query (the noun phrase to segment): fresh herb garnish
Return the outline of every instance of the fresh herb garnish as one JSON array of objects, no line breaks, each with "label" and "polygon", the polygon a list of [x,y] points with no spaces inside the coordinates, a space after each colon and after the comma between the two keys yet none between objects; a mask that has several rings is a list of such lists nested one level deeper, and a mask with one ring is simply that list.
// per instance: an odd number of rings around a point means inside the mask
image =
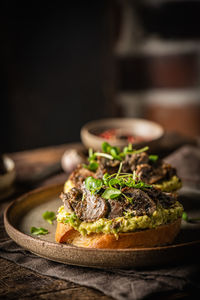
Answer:
[{"label": "fresh herb garnish", "polygon": [[121,172],[122,166],[122,162],[121,162],[116,176],[115,178],[117,179]]},{"label": "fresh herb garnish", "polygon": [[121,153],[120,150],[118,147],[113,147],[109,144],[106,142],[105,141],[102,145],[102,152],[110,154],[113,158],[114,159],[119,160],[121,161],[123,157],[125,157],[126,154],[138,154],[146,151],[150,148],[147,146],[146,146],[140,149],[136,150],[137,149],[132,149],[132,145],[131,142],[128,146],[124,147],[123,151]]},{"label": "fresh herb garnish", "polygon": [[146,146],[142,148],[137,150],[132,150],[132,152],[130,153],[134,154],[138,154],[143,152],[148,151],[149,147],[147,146]]},{"label": "fresh herb garnish", "polygon": [[103,181],[100,179],[96,179],[91,176],[90,176],[86,178],[85,182],[85,186],[92,194],[96,193],[101,189],[103,185]]},{"label": "fresh herb garnish", "polygon": [[183,212],[182,217],[183,220],[187,222],[188,220],[188,216],[186,212]]},{"label": "fresh herb garnish", "polygon": [[107,199],[114,199],[119,197],[122,193],[119,189],[113,188],[110,187],[110,188],[105,189],[105,190],[101,196],[102,198]]},{"label": "fresh herb garnish", "polygon": [[104,157],[112,160],[115,158],[111,155],[106,153],[99,152],[95,152],[95,155],[100,157]]},{"label": "fresh herb garnish", "polygon": [[42,216],[43,216],[43,217],[49,224],[53,224],[53,222],[56,218],[56,217],[55,213],[51,211],[52,212],[47,211],[45,212],[44,212]]},{"label": "fresh herb garnish", "polygon": [[48,234],[48,230],[44,228],[40,227],[31,227],[31,233],[35,235],[43,235]]},{"label": "fresh herb garnish", "polygon": [[93,161],[88,164],[90,165],[83,164],[83,167],[89,169],[91,171],[95,172],[97,169],[99,165],[96,161]]},{"label": "fresh herb garnish", "polygon": [[189,218],[187,213],[185,212],[183,212],[182,217],[182,218],[185,222],[192,223],[199,223],[200,222],[200,218]]},{"label": "fresh herb garnish", "polygon": [[89,163],[88,165],[84,164],[83,163],[83,167],[89,169],[91,171],[95,172],[97,169],[99,165],[97,161],[96,162],[97,157],[96,156],[93,152],[93,149],[91,148],[89,148],[88,152],[89,156],[88,159]]},{"label": "fresh herb garnish", "polygon": [[[97,157],[103,157],[111,160],[115,159],[116,160],[122,161],[123,158],[128,154],[138,154],[148,150],[150,148],[147,146],[137,150],[136,149],[132,149],[132,144],[129,144],[126,148],[125,146],[122,152],[120,152],[120,147],[114,147],[109,144],[110,143],[105,142],[103,143],[102,144],[102,151],[104,152],[93,152],[93,150],[91,147],[89,150],[89,155],[88,159],[89,163],[88,165],[84,164],[83,163],[83,167],[88,169],[91,171],[95,172],[97,169],[99,165],[99,164],[97,161]],[[157,159],[155,157],[151,159]]]},{"label": "fresh herb garnish", "polygon": [[106,142],[105,142],[103,143],[102,144],[102,151],[105,153],[109,154],[111,158],[110,159],[122,160],[122,154],[124,154],[120,152],[120,148],[118,147],[112,146]]},{"label": "fresh herb garnish", "polygon": [[125,155],[131,153],[133,149],[132,148],[132,144],[130,143],[129,142],[128,146],[124,147],[123,152]]},{"label": "fresh herb garnish", "polygon": [[111,147],[111,145],[109,143],[105,142],[103,142],[102,145],[102,151],[105,153],[110,153]]},{"label": "fresh herb garnish", "polygon": [[153,162],[157,161],[159,157],[157,156],[159,155],[149,155],[149,160],[153,161]]},{"label": "fresh herb garnish", "polygon": [[122,162],[121,162],[119,167],[118,172],[110,175],[106,173],[104,174],[102,179],[96,179],[91,176],[86,178],[85,182],[85,186],[92,194],[100,192],[102,190],[104,190],[102,194],[101,193],[101,197],[107,200],[108,199],[113,199],[117,198],[121,195],[131,202],[132,202],[132,198],[130,198],[121,191],[122,188],[127,187],[135,188],[140,189],[144,189],[152,187],[152,186],[143,182],[139,180],[135,172],[132,173],[134,174],[128,173],[121,173],[122,166]]}]

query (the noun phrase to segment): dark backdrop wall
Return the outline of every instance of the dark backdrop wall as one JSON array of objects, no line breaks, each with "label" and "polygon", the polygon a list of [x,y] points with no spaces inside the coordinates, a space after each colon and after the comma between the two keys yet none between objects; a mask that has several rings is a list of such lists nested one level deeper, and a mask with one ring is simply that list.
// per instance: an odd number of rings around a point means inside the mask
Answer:
[{"label": "dark backdrop wall", "polygon": [[2,87],[1,92],[1,151],[6,152],[75,141],[79,141],[80,128],[87,121],[103,117],[109,116],[109,112],[105,90],[110,78],[109,58],[110,44],[109,17],[109,9],[107,1],[71,1],[64,6],[54,4],[43,7],[33,4],[20,5],[18,1],[6,1],[1,10],[1,38],[2,44],[1,61],[2,65],[1,74]]}]

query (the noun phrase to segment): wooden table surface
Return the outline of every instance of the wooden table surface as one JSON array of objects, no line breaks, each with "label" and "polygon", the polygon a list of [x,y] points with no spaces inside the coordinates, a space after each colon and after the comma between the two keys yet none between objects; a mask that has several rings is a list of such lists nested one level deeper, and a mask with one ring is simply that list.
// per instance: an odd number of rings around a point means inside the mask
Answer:
[{"label": "wooden table surface", "polygon": [[[113,298],[104,295],[103,293],[91,288],[81,286],[77,284],[69,282],[69,281],[56,279],[48,276],[44,276],[8,261],[0,258],[0,299],[57,299],[95,299],[109,300]],[[30,190],[35,187],[47,185],[51,183],[60,183],[66,180],[67,176],[58,166],[53,170],[54,174],[47,179],[44,179],[39,181],[35,180],[39,174],[50,165],[54,166],[59,162],[62,155],[69,145],[60,145],[62,146],[51,147],[29,151],[14,153],[9,155],[15,161],[17,174],[17,182],[13,190],[13,194],[1,201],[0,207],[4,209],[9,202],[25,192]],[[177,293],[175,294],[170,294],[162,295],[162,299],[185,299],[189,296],[184,293]],[[4,228],[3,221],[1,221],[0,228],[0,241],[9,239]],[[160,296],[154,295],[151,299],[160,299]],[[28,179],[32,183],[28,185]],[[81,145],[74,145],[78,147]]]}]

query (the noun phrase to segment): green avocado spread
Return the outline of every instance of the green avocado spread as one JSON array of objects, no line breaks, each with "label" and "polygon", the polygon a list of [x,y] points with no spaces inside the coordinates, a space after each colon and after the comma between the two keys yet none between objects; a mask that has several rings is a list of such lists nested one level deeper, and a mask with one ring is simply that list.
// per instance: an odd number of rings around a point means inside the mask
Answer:
[{"label": "green avocado spread", "polygon": [[182,186],[182,184],[180,180],[177,176],[173,176],[170,180],[166,181],[161,182],[163,183],[157,184],[153,184],[153,186],[160,189],[165,192],[170,192],[175,191],[181,188]]},{"label": "green avocado spread", "polygon": [[173,207],[174,208],[165,209],[159,206],[155,212],[150,216],[146,215],[140,216],[135,216],[127,215],[122,217],[118,217],[114,219],[109,219],[103,218],[96,220],[98,221],[90,222],[81,221],[74,213],[70,213],[65,210],[64,206],[61,206],[58,211],[57,217],[57,221],[63,223],[68,223],[74,228],[79,231],[83,235],[87,235],[91,233],[104,233],[108,234],[111,233],[116,235],[121,232],[132,232],[144,229],[155,228],[160,225],[166,224],[174,221],[178,218],[182,216],[183,208],[181,204],[177,201]]}]

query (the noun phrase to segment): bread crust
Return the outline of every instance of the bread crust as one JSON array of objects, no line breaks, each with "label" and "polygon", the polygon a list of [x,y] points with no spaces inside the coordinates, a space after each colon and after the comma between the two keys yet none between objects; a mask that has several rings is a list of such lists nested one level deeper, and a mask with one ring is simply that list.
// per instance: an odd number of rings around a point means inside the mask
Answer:
[{"label": "bread crust", "polygon": [[164,245],[172,243],[174,239],[177,235],[180,229],[181,222],[181,218],[179,218],[171,223],[159,226],[153,229],[147,229],[134,232],[122,233],[118,233],[118,239],[112,234],[96,233],[92,233],[89,235],[83,236],[76,230],[68,224],[65,224],[58,222],[57,225],[55,240],[60,243],[67,243],[72,244],[76,246],[89,248],[110,249],[116,249],[139,248],[144,248]]}]

